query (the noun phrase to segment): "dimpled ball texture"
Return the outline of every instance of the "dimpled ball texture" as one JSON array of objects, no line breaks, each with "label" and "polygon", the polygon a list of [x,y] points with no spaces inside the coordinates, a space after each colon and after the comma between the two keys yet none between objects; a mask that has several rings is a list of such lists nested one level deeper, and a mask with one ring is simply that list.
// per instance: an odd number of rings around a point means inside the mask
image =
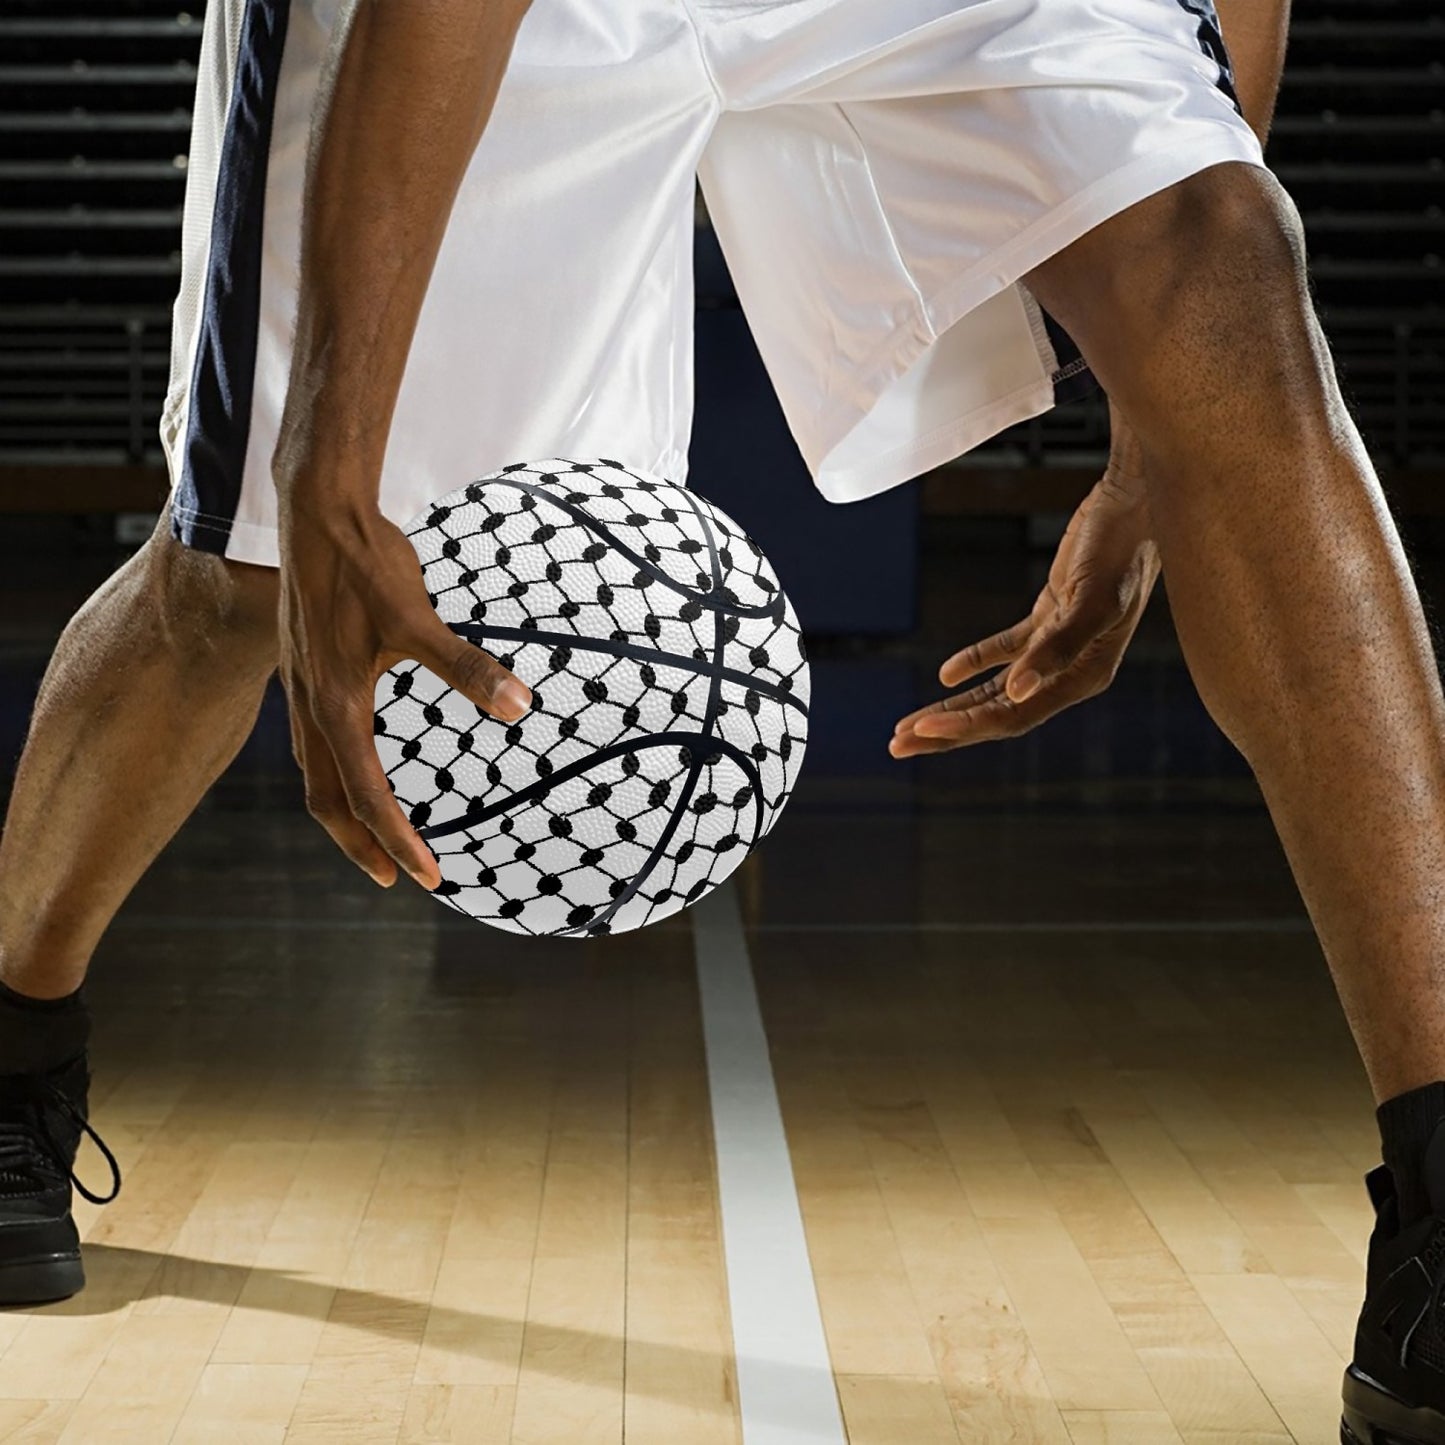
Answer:
[{"label": "dimpled ball texture", "polygon": [[773,825],[796,782],[806,740],[810,677],[797,619],[764,555],[729,516],[685,488],[610,461],[551,460],[508,467],[437,500],[408,527],[434,607],[455,633],[495,656],[533,689],[532,709],[513,725],[493,720],[417,662],[402,662],[378,679],[375,698],[375,744],[396,798],[438,859],[443,881],[434,896],[475,919],[521,934],[582,936],[625,931],[665,918],[722,883]]}]

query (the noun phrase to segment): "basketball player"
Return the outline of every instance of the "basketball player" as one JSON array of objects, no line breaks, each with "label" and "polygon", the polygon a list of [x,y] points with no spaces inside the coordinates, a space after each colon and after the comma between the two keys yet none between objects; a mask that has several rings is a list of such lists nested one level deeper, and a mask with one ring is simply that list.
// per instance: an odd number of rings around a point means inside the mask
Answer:
[{"label": "basketball player", "polygon": [[111,913],[247,736],[268,674],[281,666],[311,812],[377,883],[439,881],[435,863],[389,797],[371,743],[372,680],[396,659],[416,657],[497,718],[525,712],[527,689],[434,619],[402,523],[438,492],[517,458],[604,454],[682,480],[689,433],[691,186],[698,168],[753,329],[803,452],[825,494],[843,502],[905,481],[1068,394],[1087,364],[1112,399],[1116,428],[1108,470],[1076,515],[1044,594],[1026,622],[947,661],[945,685],[995,676],[902,722],[891,747],[902,757],[1019,733],[1108,684],[1162,567],[1190,669],[1212,713],[1258,773],[1377,1092],[1385,1165],[1369,1181],[1379,1217],[1346,1408],[1353,1441],[1445,1442],[1445,1335],[1435,1303],[1445,1271],[1445,708],[1417,594],[1309,304],[1298,218],[1259,158],[1279,78],[1289,0],[1226,0],[1232,75],[1209,0],[535,0],[210,0],[195,114],[171,389],[161,427],[175,487],[162,529],[71,621],[42,687],[0,851],[1,1300],[62,1297],[82,1283],[68,1192],[87,1079],[81,979]]}]

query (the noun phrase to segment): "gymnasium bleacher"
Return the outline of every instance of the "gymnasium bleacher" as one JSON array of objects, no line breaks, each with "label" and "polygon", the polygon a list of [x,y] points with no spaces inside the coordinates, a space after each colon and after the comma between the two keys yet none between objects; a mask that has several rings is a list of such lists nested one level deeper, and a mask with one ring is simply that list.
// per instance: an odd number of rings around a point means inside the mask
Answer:
[{"label": "gymnasium bleacher", "polygon": [[[162,485],[156,426],[166,379],[170,301],[178,279],[178,242],[191,98],[204,1],[184,12],[171,0],[6,0],[0,15],[0,510],[116,510],[153,505]],[[1434,497],[1445,457],[1445,21],[1434,0],[1316,0],[1298,10],[1271,158],[1305,213],[1319,301],[1355,408],[1380,464],[1402,482],[1411,502]],[[1097,403],[1071,406],[1009,432],[974,457],[1026,511],[1043,468],[1095,466],[1103,439],[1101,408]]]}]

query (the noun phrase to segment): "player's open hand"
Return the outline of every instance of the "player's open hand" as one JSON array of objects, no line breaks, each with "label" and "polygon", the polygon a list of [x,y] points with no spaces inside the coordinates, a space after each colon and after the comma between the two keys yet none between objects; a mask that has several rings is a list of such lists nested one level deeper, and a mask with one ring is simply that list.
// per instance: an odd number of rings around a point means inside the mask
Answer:
[{"label": "player's open hand", "polygon": [[482,710],[507,722],[523,716],[532,699],[527,688],[491,657],[454,634],[437,616],[425,589],[417,556],[403,532],[375,512],[359,514],[344,508],[314,510],[284,515],[281,535],[280,672],[289,700],[293,751],[304,774],[308,809],[349,857],[383,887],[395,882],[398,866],[429,890],[441,881],[435,858],[408,822],[391,791],[374,747],[374,690],[377,678],[399,660],[416,659]]},{"label": "player's open hand", "polygon": [[[1111,683],[1146,606],[1159,572],[1158,553],[1152,541],[1144,487],[1112,466],[1077,509],[1055,556],[1046,585],[1028,618],[951,656],[940,668],[940,681],[950,689],[975,684],[900,720],[889,750],[900,759],[1023,734],[1066,708],[1103,691]],[[973,680],[990,670],[994,674],[980,683]]]}]

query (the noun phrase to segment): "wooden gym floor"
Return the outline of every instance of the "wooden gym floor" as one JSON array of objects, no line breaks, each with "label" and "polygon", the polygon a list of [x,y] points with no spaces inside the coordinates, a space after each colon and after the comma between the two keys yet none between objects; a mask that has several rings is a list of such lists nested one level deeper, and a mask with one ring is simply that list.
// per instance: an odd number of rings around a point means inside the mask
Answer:
[{"label": "wooden gym floor", "polygon": [[[977,1445],[1275,1445],[1332,1443],[1370,1224],[1360,1175],[1377,1160],[1370,1099],[1315,945],[1252,785],[1200,713],[1163,632],[1148,633],[1113,695],[1015,747],[902,769],[881,755],[891,718],[928,686],[923,649],[824,649],[817,664],[819,718],[803,787],[771,841],[702,919],[755,986],[771,1067],[708,1059],[693,919],[594,944],[522,942],[469,925],[407,887],[384,895],[350,870],[301,812],[274,701],[254,742],[144,883],[105,942],[92,976],[94,1119],[127,1172],[117,1203],[80,1209],[90,1286],[69,1303],[0,1314],[0,1441],[214,1445],[452,1441],[488,1445]],[[783,1291],[789,1210],[801,1212],[810,1285],[782,1303],[819,1319],[836,1429],[798,1359],[737,1358],[735,1291]],[[729,1184],[759,1232],[722,1207],[714,1089],[757,1100],[775,1086],[792,1169],[786,1189],[748,1185],[751,1140],[732,1129]],[[7,752],[57,621],[15,604],[2,639]],[[1008,620],[1027,579],[981,586],[971,617]],[[104,1168],[87,1146],[79,1167],[95,1183]]]}]

